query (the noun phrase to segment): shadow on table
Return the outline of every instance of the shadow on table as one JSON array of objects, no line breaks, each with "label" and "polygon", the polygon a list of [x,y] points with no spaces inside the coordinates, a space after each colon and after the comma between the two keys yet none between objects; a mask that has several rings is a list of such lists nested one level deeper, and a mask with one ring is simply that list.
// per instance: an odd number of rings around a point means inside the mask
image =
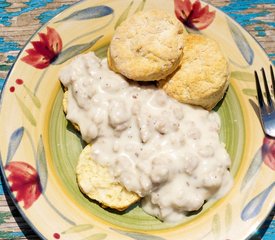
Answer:
[{"label": "shadow on table", "polygon": [[[21,214],[16,207],[8,192],[7,188],[4,182],[1,173],[0,178],[2,184],[4,195],[5,198],[11,214],[17,224],[19,228],[16,233],[10,230],[16,230],[15,227],[12,229],[8,229],[6,233],[1,234],[6,236],[1,236],[0,239],[21,239],[25,238],[28,240],[38,240],[40,239],[37,235],[32,229],[29,225],[24,219]],[[21,230],[22,234],[17,233]]]}]

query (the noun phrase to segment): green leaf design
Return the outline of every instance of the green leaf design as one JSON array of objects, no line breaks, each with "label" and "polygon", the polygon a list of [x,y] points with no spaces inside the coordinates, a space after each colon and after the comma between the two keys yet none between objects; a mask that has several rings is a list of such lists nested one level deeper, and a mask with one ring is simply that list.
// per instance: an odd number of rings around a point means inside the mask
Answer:
[{"label": "green leaf design", "polygon": [[39,142],[38,142],[36,160],[36,165],[38,173],[40,179],[40,183],[42,188],[42,192],[45,192],[47,183],[48,173],[47,168],[47,164],[46,159],[44,146],[42,137],[40,134]]},{"label": "green leaf design", "polygon": [[93,225],[89,224],[79,224],[81,225],[77,225],[70,228],[62,232],[62,234],[65,234],[76,233],[89,230],[93,228]]},{"label": "green leaf design", "polygon": [[38,97],[33,94],[33,93],[27,86],[23,85],[27,93],[32,100],[36,107],[39,108],[41,107],[41,103]]},{"label": "green leaf design", "polygon": [[33,154],[34,158],[36,158],[37,153],[36,151],[37,149],[35,145],[31,134],[28,129],[25,128],[24,131],[25,132],[31,146],[31,147]]},{"label": "green leaf design", "polygon": [[34,126],[36,126],[36,121],[34,117],[29,109],[17,95],[15,95],[16,97],[16,99],[23,113],[30,123]]},{"label": "green leaf design", "polygon": [[107,234],[105,233],[96,233],[98,234],[94,234],[86,238],[82,239],[83,240],[102,240],[106,238],[107,236]]},{"label": "green leaf design", "polygon": [[249,182],[257,172],[258,171],[262,164],[262,156],[261,149],[259,149],[255,155],[249,166],[247,171],[243,179],[241,184],[240,191],[244,191],[243,190]]},{"label": "green leaf design", "polygon": [[58,57],[52,64],[55,65],[61,64],[65,62],[71,58],[87,50],[93,46],[99,39],[103,37],[103,35],[100,36],[96,38],[92,41],[88,43],[84,44],[75,45],[66,49],[60,53]]},{"label": "green leaf design", "polygon": [[230,203],[229,202],[226,206],[225,215],[225,226],[227,233],[230,229],[232,224],[232,207]]},{"label": "green leaf design", "polygon": [[248,88],[242,90],[242,91],[245,95],[255,97],[257,96],[257,93],[255,89],[246,89]]},{"label": "green leaf design", "polygon": [[253,74],[249,72],[237,71],[233,71],[232,73],[231,71],[230,78],[233,78],[237,80],[248,82],[253,82],[255,81],[254,76]]},{"label": "green leaf design", "polygon": [[122,234],[130,237],[136,240],[163,240],[165,239],[161,237],[148,234],[133,232],[129,232],[123,231],[116,229],[112,229],[115,231]]},{"label": "green leaf design", "polygon": [[95,50],[95,55],[100,58],[102,59],[107,57],[107,55],[109,44],[107,44],[103,46],[102,47]]},{"label": "green leaf design", "polygon": [[114,27],[115,30],[122,22],[126,20],[129,14],[131,8],[133,4],[133,0],[124,11],[118,19]]},{"label": "green leaf design", "polygon": [[135,11],[135,13],[136,13],[143,10],[146,2],[146,0],[142,0],[141,2]]},{"label": "green leaf design", "polygon": [[68,16],[56,22],[56,23],[69,20],[85,20],[99,18],[109,15],[113,13],[113,9],[107,6],[101,5],[103,6],[96,6],[87,8],[77,11],[74,12]]},{"label": "green leaf design", "polygon": [[212,221],[212,232],[213,234],[216,239],[219,238],[221,230],[221,226],[220,219],[219,215],[215,214]]}]

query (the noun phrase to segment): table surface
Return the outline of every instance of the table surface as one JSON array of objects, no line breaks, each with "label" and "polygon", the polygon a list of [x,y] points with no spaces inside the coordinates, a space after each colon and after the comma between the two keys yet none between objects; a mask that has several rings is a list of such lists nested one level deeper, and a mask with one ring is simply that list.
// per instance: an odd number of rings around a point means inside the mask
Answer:
[{"label": "table surface", "polygon": [[[37,29],[51,18],[77,1],[73,0],[0,0],[0,92],[8,72],[22,47]],[[275,65],[275,0],[209,0],[208,2],[224,11],[244,27],[261,45]],[[0,186],[0,239],[39,239],[36,235],[20,215],[7,192],[1,177]],[[274,218],[275,208],[273,210],[262,226],[251,239],[259,239],[268,240],[275,239],[275,216]]]}]

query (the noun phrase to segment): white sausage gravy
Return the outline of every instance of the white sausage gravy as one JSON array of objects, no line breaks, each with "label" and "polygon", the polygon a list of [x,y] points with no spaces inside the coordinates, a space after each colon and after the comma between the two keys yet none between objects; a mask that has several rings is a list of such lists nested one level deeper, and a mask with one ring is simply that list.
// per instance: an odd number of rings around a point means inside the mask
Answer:
[{"label": "white sausage gravy", "polygon": [[111,174],[129,191],[135,192],[143,198],[141,205],[145,212],[165,221],[178,221],[184,218],[188,212],[200,209],[206,200],[213,198],[220,198],[230,190],[233,181],[229,169],[231,162],[223,143],[219,140],[220,119],[217,113],[207,111],[201,108],[183,104],[168,96],[161,90],[152,85],[140,85],[136,83],[127,81],[124,77],[108,69],[107,59],[101,60],[92,53],[88,53],[77,57],[73,62],[62,70],[60,74],[60,81],[68,90],[68,104],[66,118],[79,126],[82,137],[87,143],[92,143],[92,156],[94,160],[109,168]]}]

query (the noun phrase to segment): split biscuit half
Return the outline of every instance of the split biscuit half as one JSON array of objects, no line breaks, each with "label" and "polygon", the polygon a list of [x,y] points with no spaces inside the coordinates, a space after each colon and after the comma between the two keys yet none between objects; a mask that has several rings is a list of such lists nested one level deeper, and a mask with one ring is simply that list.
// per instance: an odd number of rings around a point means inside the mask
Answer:
[{"label": "split biscuit half", "polygon": [[[108,168],[101,165],[93,160],[91,156],[92,147],[89,143],[82,151],[79,157],[77,166],[76,168],[77,182],[81,191],[91,199],[95,200],[100,203],[103,207],[115,209],[119,211],[123,211],[136,202],[141,198],[134,192],[130,192],[123,186],[113,178]],[[65,90],[63,100],[63,109],[66,115],[67,109],[68,99],[68,92]],[[79,131],[79,126],[75,123],[71,124]]]},{"label": "split biscuit half", "polygon": [[92,159],[91,155],[92,147],[91,145],[87,145],[80,154],[78,162],[76,169],[77,181],[80,188],[82,192],[90,198],[100,203],[103,207],[107,207],[121,211],[125,210],[131,205],[138,201],[140,198],[136,193],[127,191],[121,184],[114,179],[110,173],[108,168],[101,165]]}]

